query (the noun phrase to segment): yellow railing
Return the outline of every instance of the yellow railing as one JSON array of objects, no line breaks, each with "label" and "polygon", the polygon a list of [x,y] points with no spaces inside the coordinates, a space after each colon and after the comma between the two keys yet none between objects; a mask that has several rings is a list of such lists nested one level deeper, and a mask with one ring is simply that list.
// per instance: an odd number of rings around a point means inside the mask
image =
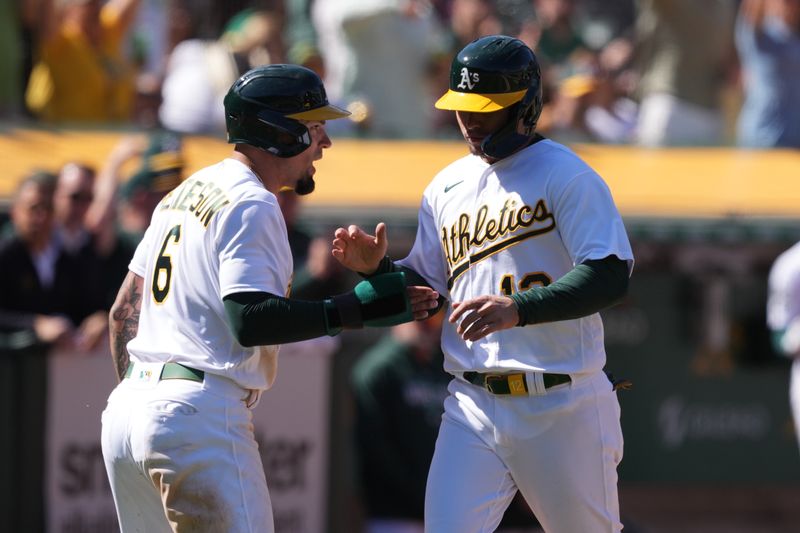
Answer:
[{"label": "yellow railing", "polygon": [[[738,150],[733,148],[653,149],[599,145],[576,145],[572,148],[600,173],[608,183],[623,214],[634,216],[716,217],[725,215],[800,217],[800,150]],[[317,191],[306,200],[308,206],[378,206],[414,208],[418,205],[423,189],[437,171],[453,160],[467,153],[465,143],[454,141],[371,141],[334,138],[334,145],[317,164]],[[67,161],[76,160],[99,166],[123,133],[88,131],[50,131],[16,129],[0,134],[0,158],[3,170],[0,180],[0,198],[9,198],[20,178],[33,167],[54,169]],[[191,172],[225,157],[232,148],[221,139],[204,137],[187,137],[185,141],[186,158]]]}]

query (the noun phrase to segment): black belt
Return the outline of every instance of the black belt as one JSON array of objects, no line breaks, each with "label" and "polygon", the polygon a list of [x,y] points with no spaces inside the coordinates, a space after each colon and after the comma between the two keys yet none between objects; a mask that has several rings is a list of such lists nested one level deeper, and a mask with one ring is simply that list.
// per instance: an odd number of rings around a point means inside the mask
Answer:
[{"label": "black belt", "polygon": [[[198,382],[204,382],[204,371],[191,368],[178,363],[168,362],[163,365],[159,380],[178,379],[183,379]],[[130,378],[133,373],[135,363],[130,363],[127,369],[124,378]]]},{"label": "black belt", "polygon": [[[462,374],[464,379],[470,383],[484,388],[493,394],[502,395],[527,395],[529,391],[525,373],[509,373],[505,374],[487,373],[481,373],[469,371]],[[543,373],[542,376],[545,389],[571,382],[571,377],[566,374],[555,374]]]}]

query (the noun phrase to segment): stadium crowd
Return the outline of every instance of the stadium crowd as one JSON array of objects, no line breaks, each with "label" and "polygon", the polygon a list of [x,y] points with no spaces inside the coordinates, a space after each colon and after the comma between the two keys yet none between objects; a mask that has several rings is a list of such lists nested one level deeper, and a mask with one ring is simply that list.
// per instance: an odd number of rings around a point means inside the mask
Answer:
[{"label": "stadium crowd", "polygon": [[614,0],[608,3],[597,0],[222,0],[27,0],[4,4],[0,99],[0,118],[60,125],[120,125],[145,129],[163,128],[182,133],[222,135],[224,130],[221,96],[239,74],[256,64],[291,62],[311,67],[323,76],[331,99],[350,108],[354,119],[331,127],[333,134],[380,138],[446,138],[458,136],[452,114],[431,111],[433,99],[445,88],[452,54],[478,36],[499,32],[519,37],[536,51],[544,72],[546,108],[539,125],[540,132],[566,142],[626,143],[647,146],[684,145],[800,146],[798,111],[790,99],[800,88],[800,4],[795,0]]}]

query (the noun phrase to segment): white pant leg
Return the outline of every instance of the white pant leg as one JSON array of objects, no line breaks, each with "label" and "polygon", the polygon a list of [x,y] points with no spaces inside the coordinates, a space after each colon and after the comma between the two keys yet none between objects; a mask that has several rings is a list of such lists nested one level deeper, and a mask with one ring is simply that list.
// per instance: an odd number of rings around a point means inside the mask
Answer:
[{"label": "white pant leg", "polygon": [[[161,531],[151,528],[152,516],[162,515],[176,532],[273,533],[273,517],[261,460],[253,433],[252,416],[242,400],[244,394],[231,393],[231,387],[223,388],[217,394],[209,384],[215,380],[207,375],[204,384],[183,380],[165,380],[150,388],[138,388],[129,380],[124,380],[112,394],[103,417],[104,425],[103,451],[123,533],[130,531]],[[138,495],[149,491],[149,495],[132,501],[122,498],[123,494]],[[160,508],[154,510],[154,498],[159,498]]]},{"label": "white pant leg", "polygon": [[[605,376],[600,374],[572,390],[567,389],[552,393],[571,398],[559,408],[541,412],[527,412],[523,409],[512,409],[516,415],[509,419],[510,425],[502,430],[511,443],[503,449],[501,456],[508,466],[519,489],[547,533],[573,533],[577,532],[612,533],[622,530],[619,514],[617,482],[617,467],[622,457],[623,440],[620,423],[620,409],[616,396]],[[516,430],[525,427],[543,429],[527,433]],[[513,399],[509,398],[502,403],[513,403]]]},{"label": "white pant leg", "polygon": [[790,403],[794,421],[796,435],[800,444],[800,358],[796,358],[792,363],[790,379]]},{"label": "white pant leg", "polygon": [[129,415],[131,410],[137,408],[132,405],[126,407],[125,400],[119,400],[120,396],[126,397],[125,392],[118,389],[113,391],[109,399],[109,404],[102,414],[102,430],[101,441],[104,461],[122,533],[138,532],[171,533],[171,528],[168,521],[158,492],[149,478],[143,474],[141,470],[131,457],[128,437]]},{"label": "white pant leg", "polygon": [[491,426],[479,417],[461,417],[460,393],[452,394],[458,386],[454,380],[450,386],[451,395],[445,400],[445,411],[440,428],[428,476],[425,500],[425,533],[487,533],[495,531],[517,490],[506,467],[494,451],[491,442],[493,432]]},{"label": "white pant leg", "polygon": [[606,375],[599,371],[596,375],[578,378],[571,384],[554,387],[541,396],[494,396],[482,389],[458,380],[452,381],[449,387],[451,395],[445,400],[445,412],[429,475],[426,496],[426,533],[483,532],[494,531],[517,489],[521,491],[547,533],[619,532],[622,527],[619,517],[616,469],[622,457],[622,439],[619,404]]}]

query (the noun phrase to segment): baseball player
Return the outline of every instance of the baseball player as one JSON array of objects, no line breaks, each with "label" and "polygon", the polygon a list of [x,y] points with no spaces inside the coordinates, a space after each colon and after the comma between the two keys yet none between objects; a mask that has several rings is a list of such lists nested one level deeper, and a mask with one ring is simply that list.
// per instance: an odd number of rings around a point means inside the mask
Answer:
[{"label": "baseball player", "polygon": [[336,229],[332,253],[347,267],[371,276],[402,270],[416,283],[428,283],[449,303],[442,339],[446,370],[453,375],[426,487],[425,524],[430,533],[493,532],[516,491],[520,491],[548,533],[605,532],[620,531],[616,469],[623,453],[619,403],[603,370],[605,357],[600,311],[624,297],[634,259],[623,224],[604,180],[569,149],[534,133],[542,105],[540,68],[533,53],[522,41],[504,36],[486,36],[466,45],[452,61],[448,92],[437,101],[436,108],[454,110],[471,153],[444,168],[425,189],[420,209],[416,240],[407,258],[395,263],[385,255],[388,243],[385,224],[378,224],[374,237],[356,226]]},{"label": "baseball player", "polygon": [[111,348],[120,383],[111,394],[102,417],[102,450],[122,532],[272,532],[274,526],[267,485],[254,435],[250,408],[275,379],[278,347],[281,343],[337,334],[344,328],[395,324],[426,316],[439,295],[428,287],[406,287],[404,277],[381,277],[367,286],[361,281],[352,292],[319,302],[288,299],[293,265],[285,225],[275,194],[287,186],[304,195],[314,190],[314,163],[331,144],[324,121],[344,117],[349,113],[328,103],[322,82],[313,71],[294,65],[272,65],[248,71],[232,85],[224,101],[229,141],[236,144],[231,156],[194,174],[161,201],[130,264],[130,269],[111,311]]},{"label": "baseball player", "polygon": [[780,254],[773,264],[768,279],[767,323],[772,335],[773,345],[778,353],[793,359],[790,382],[790,399],[797,436],[800,441],[800,242]]}]

